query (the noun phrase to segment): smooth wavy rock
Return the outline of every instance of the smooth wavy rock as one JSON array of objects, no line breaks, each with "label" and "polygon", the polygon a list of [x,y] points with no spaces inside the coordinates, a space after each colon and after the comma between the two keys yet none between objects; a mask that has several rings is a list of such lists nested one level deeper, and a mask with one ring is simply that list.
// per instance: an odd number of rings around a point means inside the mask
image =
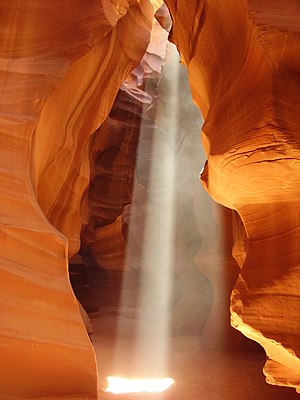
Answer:
[{"label": "smooth wavy rock", "polygon": [[0,30],[1,34],[0,57],[1,74],[0,135],[1,157],[0,161],[1,247],[0,277],[2,284],[0,297],[1,309],[0,334],[0,377],[1,399],[52,398],[56,396],[92,399],[97,398],[97,371],[94,354],[80,315],[79,308],[69,282],[67,264],[68,258],[78,250],[81,225],[80,203],[89,181],[89,150],[91,134],[100,126],[108,114],[121,84],[129,73],[140,61],[148,45],[154,9],[148,1],[107,0],[86,2],[82,0],[66,1],[59,4],[47,1],[25,1],[12,0],[1,4]]},{"label": "smooth wavy rock", "polygon": [[149,89],[156,86],[161,75],[162,67],[165,58],[168,34],[155,19],[151,31],[150,42],[141,61],[122,84],[111,110],[105,121],[96,132],[90,145],[91,182],[82,205],[81,213],[87,224],[82,235],[82,251],[88,250],[100,266],[105,269],[123,270],[125,266],[125,242],[126,228],[123,224],[122,216],[124,208],[131,202],[135,182],[136,154],[139,153],[138,144],[141,139],[141,129],[145,130],[144,126],[154,124],[149,118],[147,110],[153,107],[155,91]]},{"label": "smooth wavy rock", "polygon": [[236,211],[234,254],[241,269],[240,275],[233,291],[231,301],[232,325],[245,335],[261,344],[265,349],[269,359],[264,370],[268,383],[294,387],[300,392],[300,340],[299,336],[300,318],[300,264],[299,260],[300,214],[300,154],[299,115],[298,108],[300,92],[299,81],[300,59],[300,6],[294,0],[266,2],[255,0],[232,0],[228,1],[212,0],[198,1],[166,0],[173,19],[172,37],[188,70],[194,100],[201,109],[205,119],[203,130],[203,141],[208,159],[202,177],[204,185],[215,200]]},{"label": "smooth wavy rock", "polygon": [[82,249],[90,248],[91,252],[98,264],[107,269],[123,269],[125,254],[125,239],[122,232],[122,220],[121,216],[125,205],[130,203],[134,179],[135,157],[139,136],[141,121],[141,104],[136,99],[120,89],[110,114],[96,132],[93,139],[90,152],[91,168],[91,181],[83,207],[86,211],[87,224],[82,237]]}]

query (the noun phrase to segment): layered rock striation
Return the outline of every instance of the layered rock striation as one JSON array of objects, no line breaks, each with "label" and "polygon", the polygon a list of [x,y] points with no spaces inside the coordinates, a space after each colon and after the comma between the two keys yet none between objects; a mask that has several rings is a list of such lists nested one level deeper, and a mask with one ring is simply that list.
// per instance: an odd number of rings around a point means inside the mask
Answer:
[{"label": "layered rock striation", "polygon": [[178,0],[166,0],[173,19],[172,39],[179,49],[183,63],[187,66],[193,97],[204,116],[203,141],[208,160],[201,177],[205,187],[216,201],[235,211],[235,241],[233,252],[241,270],[231,297],[231,324],[245,335],[261,344],[266,351],[268,358],[264,371],[268,383],[290,386],[300,390],[300,342],[299,338],[300,316],[299,311],[300,269],[299,238],[300,208],[299,115],[297,108],[299,97],[299,53],[300,39],[299,32],[300,12],[299,3],[292,1],[267,3],[256,0],[223,2],[215,0],[185,2]]},{"label": "layered rock striation", "polygon": [[97,369],[93,350],[81,319],[78,306],[69,282],[67,265],[69,257],[78,251],[80,243],[82,197],[89,183],[89,152],[91,136],[107,117],[122,82],[141,59],[148,45],[153,16],[153,8],[149,1],[67,1],[59,5],[55,2],[13,1],[1,5],[1,36],[0,55],[1,73],[0,136],[1,158],[1,258],[0,277],[2,284],[0,297],[1,309],[0,336],[0,386],[2,399],[53,398],[57,395],[90,398],[97,398]]},{"label": "layered rock striation", "polygon": [[[149,183],[146,178],[154,127],[151,116],[159,114],[161,138],[167,124],[155,101],[161,93],[156,91],[165,50],[167,33],[158,33],[158,25],[153,29],[153,8],[148,0],[65,1],[57,7],[56,2],[12,0],[1,5],[0,86],[0,150],[1,257],[0,386],[2,399],[97,398],[97,368],[93,350],[80,315],[80,310],[69,281],[67,261],[81,249],[106,270],[122,270],[125,264],[125,243],[129,212],[135,208],[138,223],[133,229],[133,235],[140,241],[144,229],[146,197],[152,207],[168,194],[164,187],[156,187],[153,194],[148,192]],[[266,3],[258,0],[202,1],[166,0],[173,19],[172,37],[188,70],[194,100],[204,114],[203,141],[208,160],[202,174],[203,185],[215,200],[233,211],[234,242],[233,254],[241,270],[231,297],[231,317],[233,326],[265,348],[268,358],[264,371],[269,383],[294,387],[300,391],[299,300],[300,281],[299,248],[300,197],[299,184],[299,117],[297,111],[299,92],[299,43],[300,8],[296,1]],[[182,286],[190,288],[193,283],[195,301],[188,307],[192,315],[187,315],[182,299],[190,300],[177,289],[173,323],[174,333],[186,332],[198,317],[197,334],[204,328],[211,305],[211,289],[208,281],[186,265],[192,265],[191,252],[197,252],[200,240],[194,220],[198,218],[195,196],[180,186],[185,180],[184,171],[194,167],[194,160],[183,157],[182,153],[196,147],[172,113],[180,132],[173,145],[179,149],[180,169],[175,171],[182,193],[176,208],[190,209],[178,222],[181,228],[176,239],[176,272]],[[226,281],[225,292],[229,292],[237,268],[226,247],[218,261],[225,264],[224,271],[210,269],[211,257],[200,250],[194,259],[196,265],[215,285],[219,271]],[[134,169],[142,121],[148,130],[142,138],[139,168],[135,177]],[[170,28],[169,16],[161,8],[156,17],[166,29]],[[131,260],[139,260],[142,255],[137,240],[132,247]],[[131,201],[134,182],[140,190],[131,209],[128,205]],[[159,225],[160,215],[146,210],[154,224]],[[230,211],[221,209],[227,225],[231,230]],[[200,289],[207,294],[207,304],[195,294]],[[159,160],[168,148],[162,140]],[[232,244],[231,232],[227,232],[225,242]],[[204,221],[197,221],[201,236]],[[153,1],[155,11],[160,5],[161,1]],[[212,312],[218,320],[218,306]],[[193,229],[196,243],[190,242]],[[205,336],[210,340],[212,335],[208,329]]]}]

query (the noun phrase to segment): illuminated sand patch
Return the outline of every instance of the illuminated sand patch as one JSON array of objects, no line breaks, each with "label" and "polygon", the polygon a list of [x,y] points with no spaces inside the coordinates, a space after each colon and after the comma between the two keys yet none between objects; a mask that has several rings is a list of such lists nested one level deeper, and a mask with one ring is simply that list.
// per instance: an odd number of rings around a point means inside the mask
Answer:
[{"label": "illuminated sand patch", "polygon": [[173,378],[166,377],[168,378],[152,379],[131,379],[119,377],[114,377],[111,376],[107,377],[108,386],[104,392],[109,392],[117,394],[125,393],[154,392],[162,392],[168,389],[174,382]]}]

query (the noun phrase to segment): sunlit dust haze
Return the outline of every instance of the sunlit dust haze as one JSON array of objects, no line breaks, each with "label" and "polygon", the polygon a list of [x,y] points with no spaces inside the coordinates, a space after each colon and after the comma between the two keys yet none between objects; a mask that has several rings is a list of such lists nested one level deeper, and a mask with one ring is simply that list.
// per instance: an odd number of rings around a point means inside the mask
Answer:
[{"label": "sunlit dust haze", "polygon": [[[129,271],[136,271],[139,285],[136,298],[135,311],[136,316],[133,329],[134,341],[132,345],[131,366],[137,372],[143,371],[144,377],[155,375],[158,379],[166,375],[170,329],[171,294],[173,290],[173,282],[175,215],[176,150],[178,142],[178,130],[176,122],[176,115],[178,111],[178,71],[180,67],[179,58],[174,46],[170,46],[168,56],[169,62],[168,77],[170,81],[167,89],[171,91],[167,105],[167,109],[155,107],[156,98],[152,110],[145,110],[146,113],[155,116],[154,121],[147,121],[141,128],[136,165],[136,180],[132,203],[130,207],[128,229],[128,250],[127,261]],[[118,337],[127,330],[124,322],[120,317],[118,325]],[[129,303],[127,297],[128,291],[123,290],[121,300],[124,305]],[[120,352],[117,345],[115,356],[115,362],[117,366]],[[125,275],[122,285],[128,286]],[[129,272],[128,280],[132,279],[132,273]]]},{"label": "sunlit dust haze", "polygon": [[[204,194],[199,181],[199,172],[205,159],[201,147],[200,133],[201,129],[201,117],[197,108],[192,102],[185,68],[180,64],[180,58],[174,45],[168,43],[162,74],[157,77],[145,78],[144,92],[152,96],[152,102],[148,102],[149,96],[145,95],[146,100],[141,109],[141,122],[136,159],[133,194],[131,203],[125,207],[121,220],[126,228],[126,259],[122,275],[122,283],[118,304],[110,308],[105,305],[100,316],[92,320],[95,331],[92,338],[98,360],[100,385],[106,391],[117,393],[143,391],[154,392],[167,389],[170,382],[176,381],[173,372],[176,363],[172,349],[174,339],[186,334],[189,338],[183,346],[196,349],[212,300],[211,289],[207,280],[195,267],[193,260],[201,244],[201,238],[195,218],[195,201]],[[109,387],[103,387],[108,380]],[[163,386],[159,390],[157,383]],[[126,387],[121,387],[125,381]],[[138,381],[132,378],[139,377]]]}]

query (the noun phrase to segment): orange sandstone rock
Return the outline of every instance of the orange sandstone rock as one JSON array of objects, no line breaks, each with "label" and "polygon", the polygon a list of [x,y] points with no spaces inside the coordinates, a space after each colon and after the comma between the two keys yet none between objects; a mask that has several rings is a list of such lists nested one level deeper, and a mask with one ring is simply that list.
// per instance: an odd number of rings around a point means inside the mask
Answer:
[{"label": "orange sandstone rock", "polygon": [[[152,31],[152,41],[147,51],[154,10],[148,0],[65,1],[57,7],[56,3],[12,0],[1,6],[0,20],[1,42],[0,48],[1,82],[0,124],[1,256],[0,386],[2,399],[71,397],[93,399],[97,398],[97,370],[93,351],[82,321],[78,305],[69,284],[67,260],[79,250],[81,227],[88,224],[83,239],[97,261],[107,269],[122,269],[124,261],[124,240],[121,213],[131,197],[134,155],[139,121],[139,101],[149,104],[152,100],[143,89],[144,79],[158,75],[163,56],[158,46],[161,36]],[[299,388],[299,277],[299,127],[297,108],[299,93],[299,5],[293,1],[265,3],[258,0],[202,1],[167,0],[173,19],[173,38],[188,69],[194,98],[205,117],[203,140],[209,160],[201,177],[210,194],[220,203],[235,210],[235,240],[233,253],[241,269],[231,300],[232,324],[246,335],[263,345],[269,358],[264,369],[268,382]],[[126,121],[127,140],[120,140],[119,129],[124,120],[110,111],[123,81],[139,62],[146,51],[143,61],[124,83],[115,103],[124,113],[129,95],[135,109],[131,116],[137,123],[132,126]],[[88,190],[90,175],[89,157],[95,161],[92,167],[92,183]],[[164,13],[157,12],[159,21],[168,27]],[[161,4],[161,0],[153,1],[155,11]]]},{"label": "orange sandstone rock", "polygon": [[300,38],[299,34],[300,14],[299,4],[293,0],[268,2],[256,0],[241,1],[237,0],[224,1],[216,0],[198,1],[166,0],[173,19],[172,37],[188,70],[193,96],[204,115],[203,140],[208,159],[202,177],[204,185],[215,200],[236,211],[236,221],[234,254],[242,270],[232,293],[231,305],[232,325],[264,347],[269,358],[264,370],[268,383],[291,386],[300,390],[300,342],[299,338],[300,316],[299,309],[300,275],[299,239],[300,233],[300,147],[298,102],[299,98]]},{"label": "orange sandstone rock", "polygon": [[123,232],[127,232],[123,222],[123,209],[131,202],[133,188],[135,180],[136,155],[138,151],[138,143],[140,139],[140,132],[147,125],[152,126],[154,122],[148,115],[148,107],[150,113],[154,103],[155,89],[151,92],[150,88],[156,86],[161,75],[162,67],[166,52],[168,34],[154,19],[151,32],[150,42],[141,61],[122,84],[111,110],[105,121],[95,133],[90,146],[91,174],[91,182],[87,194],[82,203],[81,214],[86,224],[82,237],[82,243],[81,250],[90,249],[91,254],[99,265],[105,269],[113,269],[122,270],[125,266],[125,238]]},{"label": "orange sandstone rock", "polygon": [[12,0],[1,5],[0,20],[1,43],[0,48],[1,81],[0,128],[1,251],[0,278],[2,286],[0,293],[1,314],[0,329],[0,377],[1,399],[51,398],[57,395],[90,399],[97,397],[97,371],[94,354],[80,315],[78,305],[69,284],[67,259],[78,250],[81,225],[80,203],[89,181],[89,150],[91,134],[100,126],[108,114],[121,83],[140,60],[148,44],[153,15],[152,5],[146,0],[136,1],[66,1],[62,3],[43,1],[37,2]]}]

